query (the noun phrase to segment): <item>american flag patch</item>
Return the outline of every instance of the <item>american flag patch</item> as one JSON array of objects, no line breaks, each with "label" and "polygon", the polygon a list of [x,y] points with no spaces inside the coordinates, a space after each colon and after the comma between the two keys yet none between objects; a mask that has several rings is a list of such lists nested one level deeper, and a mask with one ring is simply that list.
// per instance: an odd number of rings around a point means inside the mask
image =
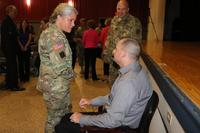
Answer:
[{"label": "american flag patch", "polygon": [[55,44],[53,47],[54,50],[58,50],[64,47],[64,45],[62,44]]}]

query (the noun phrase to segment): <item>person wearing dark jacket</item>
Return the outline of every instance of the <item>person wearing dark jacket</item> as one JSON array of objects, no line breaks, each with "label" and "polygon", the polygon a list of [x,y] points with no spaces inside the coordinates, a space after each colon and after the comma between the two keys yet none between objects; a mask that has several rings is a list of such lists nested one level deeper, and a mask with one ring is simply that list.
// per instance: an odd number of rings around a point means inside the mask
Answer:
[{"label": "person wearing dark jacket", "polygon": [[11,89],[13,91],[21,91],[26,89],[24,88],[20,88],[19,85],[18,80],[17,63],[16,59],[18,43],[17,40],[18,33],[16,25],[14,21],[17,11],[16,7],[14,5],[10,5],[6,7],[6,12],[7,14],[5,18],[2,22],[1,31],[1,44],[2,50],[6,58],[6,65],[7,69],[6,78],[6,87],[7,89]]}]

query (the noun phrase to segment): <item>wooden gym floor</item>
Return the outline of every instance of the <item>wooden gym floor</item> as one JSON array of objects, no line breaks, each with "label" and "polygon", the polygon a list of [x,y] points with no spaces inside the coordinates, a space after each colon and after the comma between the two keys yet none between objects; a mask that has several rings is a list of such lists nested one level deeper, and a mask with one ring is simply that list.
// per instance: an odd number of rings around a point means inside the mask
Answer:
[{"label": "wooden gym floor", "polygon": [[[144,50],[160,67],[180,89],[184,93],[190,98],[193,103],[200,107],[200,69],[200,42],[148,42],[143,44],[142,46]],[[26,90],[22,92],[13,92],[6,90],[0,90],[0,133],[43,133],[44,129],[44,124],[46,117],[46,110],[43,99],[42,94],[38,91],[35,88],[37,81],[37,77],[32,77],[29,83],[23,84]],[[73,108],[73,111],[93,111],[96,109],[90,108],[86,110],[81,110],[78,105],[78,103],[81,97],[85,97],[90,98],[109,93],[109,87],[107,83],[102,81],[92,81],[91,79],[86,81],[79,73],[81,68],[76,64],[75,71],[77,74],[77,78],[72,81],[71,88],[71,92]],[[102,65],[102,61],[98,59],[97,62],[97,73],[99,78],[102,78],[103,74]],[[0,75],[0,81],[3,82],[3,75]]]},{"label": "wooden gym floor", "polygon": [[[32,77],[29,83],[25,83],[23,86],[27,89],[25,91],[19,92],[14,92],[7,90],[0,90],[0,133],[44,133],[44,125],[46,117],[46,110],[42,95],[39,91],[35,89],[37,81],[37,77]],[[79,75],[80,69],[79,65],[76,65],[75,70],[77,74],[77,78],[76,79],[72,81],[71,88],[71,94],[73,107],[73,111],[93,111],[97,110],[93,108],[89,108],[85,110],[79,108],[78,104],[81,97],[93,98],[94,97],[107,94],[110,89],[109,88],[108,83],[101,81],[102,80],[97,81],[93,81],[90,79],[85,81],[80,73]],[[98,59],[97,62],[97,74],[99,78],[103,78],[102,61]],[[4,80],[3,75],[0,75],[0,79],[1,83]]]}]

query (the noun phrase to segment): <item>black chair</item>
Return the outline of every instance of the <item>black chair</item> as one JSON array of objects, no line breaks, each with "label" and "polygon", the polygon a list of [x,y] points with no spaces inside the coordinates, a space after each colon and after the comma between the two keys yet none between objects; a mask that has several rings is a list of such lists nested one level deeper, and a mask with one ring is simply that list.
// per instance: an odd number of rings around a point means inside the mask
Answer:
[{"label": "black chair", "polygon": [[120,127],[111,129],[107,128],[101,128],[93,126],[85,126],[81,128],[81,133],[148,133],[149,131],[149,127],[153,116],[158,105],[159,99],[158,95],[154,90],[153,93],[147,104],[145,108],[145,110],[143,114],[138,128],[136,129],[132,129],[128,127]]}]

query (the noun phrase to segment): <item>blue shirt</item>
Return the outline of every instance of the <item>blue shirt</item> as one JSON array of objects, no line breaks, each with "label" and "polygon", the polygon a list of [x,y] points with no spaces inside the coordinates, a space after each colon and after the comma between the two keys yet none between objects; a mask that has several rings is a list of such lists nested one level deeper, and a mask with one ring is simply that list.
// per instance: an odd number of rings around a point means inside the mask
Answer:
[{"label": "blue shirt", "polygon": [[105,96],[101,96],[96,98],[92,100],[92,105],[95,106],[105,105],[106,107],[107,113],[102,114],[94,116],[87,115],[83,115],[80,120],[80,124],[81,126],[86,125],[102,127],[107,128],[113,128],[121,126],[128,126],[131,128],[137,128],[147,103],[152,94],[152,91],[148,77],[148,75],[144,68],[140,65],[138,61],[136,61],[136,62],[120,69],[119,70],[119,75],[115,81],[112,87],[110,94]]}]

